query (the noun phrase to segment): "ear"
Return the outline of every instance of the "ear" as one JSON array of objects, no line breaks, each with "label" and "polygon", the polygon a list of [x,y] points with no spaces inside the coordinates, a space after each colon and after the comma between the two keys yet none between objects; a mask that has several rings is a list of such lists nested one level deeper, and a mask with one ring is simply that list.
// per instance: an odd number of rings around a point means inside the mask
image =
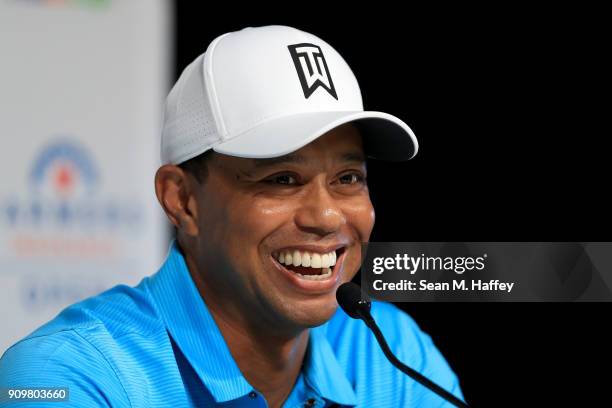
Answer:
[{"label": "ear", "polygon": [[198,236],[198,224],[196,198],[194,195],[193,182],[190,175],[177,166],[173,165],[164,165],[157,170],[155,177],[155,188],[157,199],[171,222],[180,230],[190,236]]}]

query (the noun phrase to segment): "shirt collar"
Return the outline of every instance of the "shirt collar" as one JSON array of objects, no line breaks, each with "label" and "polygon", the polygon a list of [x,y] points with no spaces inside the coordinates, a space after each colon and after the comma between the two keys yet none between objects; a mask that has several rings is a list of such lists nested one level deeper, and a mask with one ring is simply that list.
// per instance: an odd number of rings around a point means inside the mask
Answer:
[{"label": "shirt collar", "polygon": [[353,388],[336,357],[327,338],[327,323],[321,326],[310,329],[309,343],[305,359],[304,370],[305,380],[321,397],[341,405],[352,406],[357,405],[357,399]]},{"label": "shirt collar", "polygon": [[217,402],[223,402],[239,398],[249,393],[253,388],[242,375],[229,350],[214,320],[192,280],[183,256],[176,241],[171,244],[169,255],[159,271],[149,279],[149,288],[168,331],[203,383]]},{"label": "shirt collar", "polygon": [[[158,272],[146,280],[147,284],[168,331],[213,397],[219,403],[237,399],[249,393],[253,388],[243,376],[206,305],[192,279],[177,242],[173,240],[167,259]],[[350,383],[335,356],[326,336],[327,323],[311,330],[304,366],[305,381],[323,398],[344,405],[356,405],[356,396]]]}]

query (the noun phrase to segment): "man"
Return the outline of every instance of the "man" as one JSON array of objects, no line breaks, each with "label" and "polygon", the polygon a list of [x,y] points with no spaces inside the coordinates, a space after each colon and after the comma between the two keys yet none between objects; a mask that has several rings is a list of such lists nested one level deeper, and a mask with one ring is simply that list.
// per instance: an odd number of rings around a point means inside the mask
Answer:
[{"label": "man", "polygon": [[[407,160],[417,152],[416,138],[406,124],[389,114],[363,111],[359,85],[347,64],[333,48],[315,36],[289,27],[271,26],[240,30],[217,38],[183,73],[168,96],[162,138],[162,166],[157,172],[154,183],[159,201],[178,234],[160,271],[134,288],[120,286],[64,310],[58,317],[9,349],[0,362],[0,387],[68,387],[70,406],[158,407],[164,406],[283,407],[368,406],[443,406],[445,401],[390,366],[366,326],[338,309],[334,293],[341,283],[352,280],[360,265],[362,241],[367,243],[375,221],[367,186],[366,156],[392,160]],[[408,316],[390,304],[374,303],[372,311],[395,354],[404,362],[460,397],[458,380],[432,342]]]}]

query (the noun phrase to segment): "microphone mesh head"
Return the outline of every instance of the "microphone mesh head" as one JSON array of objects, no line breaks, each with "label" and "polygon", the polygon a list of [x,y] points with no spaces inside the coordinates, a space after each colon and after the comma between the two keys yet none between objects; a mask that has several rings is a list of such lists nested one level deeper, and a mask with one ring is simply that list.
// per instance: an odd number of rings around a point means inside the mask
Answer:
[{"label": "microphone mesh head", "polygon": [[342,308],[350,317],[355,318],[359,318],[357,311],[361,306],[362,296],[362,292],[360,287],[356,284],[351,282],[347,282],[339,286],[336,293],[336,298],[338,303]]}]

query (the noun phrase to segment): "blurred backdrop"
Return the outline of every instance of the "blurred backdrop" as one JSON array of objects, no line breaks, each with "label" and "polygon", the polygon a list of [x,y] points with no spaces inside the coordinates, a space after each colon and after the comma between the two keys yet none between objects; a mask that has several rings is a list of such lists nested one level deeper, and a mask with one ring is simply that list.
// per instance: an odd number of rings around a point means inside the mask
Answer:
[{"label": "blurred backdrop", "polygon": [[153,188],[153,175],[159,163],[159,130],[162,102],[168,92],[173,70],[173,17],[171,4],[164,0],[4,1],[0,1],[0,131],[2,143],[0,150],[0,346],[1,353],[12,343],[55,315],[66,305],[120,283],[135,284],[144,276],[156,270],[165,255],[168,239],[165,219],[156,201]]}]

